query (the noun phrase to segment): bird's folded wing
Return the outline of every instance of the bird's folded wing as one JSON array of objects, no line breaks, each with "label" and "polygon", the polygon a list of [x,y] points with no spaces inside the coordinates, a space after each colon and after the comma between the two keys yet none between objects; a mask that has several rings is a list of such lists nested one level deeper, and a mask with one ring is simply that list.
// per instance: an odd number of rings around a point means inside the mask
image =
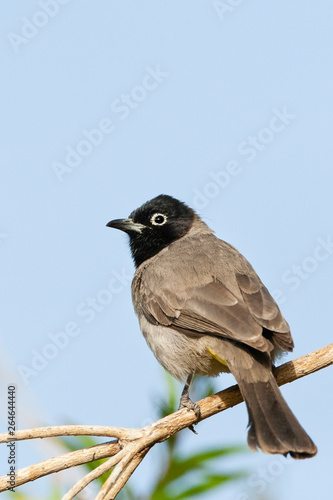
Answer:
[{"label": "bird's folded wing", "polygon": [[275,332],[274,338],[279,346],[287,350],[291,351],[294,345],[290,332],[289,325],[282,315],[278,305],[272,297],[267,289],[256,275],[251,276],[246,274],[238,274],[236,278],[244,300],[252,317],[263,327],[270,331]]},{"label": "bird's folded wing", "polygon": [[[170,327],[185,333],[198,333],[219,336],[239,341],[262,351],[269,351],[274,347],[269,340],[262,335],[263,329],[259,321],[264,313],[263,321],[269,321],[268,316],[273,314],[270,308],[273,310],[265,294],[261,295],[256,290],[258,302],[265,300],[269,305],[248,305],[245,300],[238,300],[222,282],[213,279],[209,284],[190,290],[187,299],[179,298],[178,303],[176,293],[161,291],[157,294],[146,293],[143,302],[143,311],[148,321]],[[253,315],[250,306],[257,316]]]}]

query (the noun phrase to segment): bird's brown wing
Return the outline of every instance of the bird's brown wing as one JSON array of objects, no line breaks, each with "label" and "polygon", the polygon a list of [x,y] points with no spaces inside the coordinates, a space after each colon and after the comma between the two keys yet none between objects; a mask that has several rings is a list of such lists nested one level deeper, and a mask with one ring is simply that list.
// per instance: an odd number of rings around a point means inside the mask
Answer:
[{"label": "bird's brown wing", "polygon": [[[194,333],[207,334],[229,338],[253,347],[262,351],[271,351],[273,346],[268,337],[263,335],[263,327],[269,329],[270,324],[275,325],[278,317],[281,331],[284,327],[285,333],[289,332],[289,328],[278,309],[277,305],[263,285],[259,287],[252,282],[248,283],[244,279],[240,278],[244,300],[237,299],[224,284],[213,278],[210,282],[202,286],[187,291],[187,299],[178,297],[174,292],[167,292],[163,290],[153,294],[147,289],[143,292],[141,287],[141,304],[142,310],[147,319],[152,323],[168,326],[184,333]],[[279,313],[274,313],[276,307]]]},{"label": "bird's brown wing", "polygon": [[278,305],[272,297],[267,289],[260,280],[257,275],[237,274],[236,276],[238,285],[241,291],[244,301],[252,317],[264,328],[270,332],[273,332],[275,344],[285,350],[292,351],[294,344],[290,332],[289,325],[282,315]]}]

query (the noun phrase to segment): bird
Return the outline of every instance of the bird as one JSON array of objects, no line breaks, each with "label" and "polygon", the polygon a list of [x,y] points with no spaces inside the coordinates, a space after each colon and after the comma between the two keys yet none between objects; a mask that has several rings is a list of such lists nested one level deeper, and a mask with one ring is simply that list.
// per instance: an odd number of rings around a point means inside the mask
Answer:
[{"label": "bird", "polygon": [[111,220],[106,226],[127,232],[132,257],[136,268],[131,285],[132,301],[143,336],[158,361],[175,379],[185,382],[179,407],[194,411],[198,422],[200,418],[200,407],[190,399],[189,390],[195,374],[214,377],[223,372],[230,372],[234,375],[246,405],[249,419],[247,440],[249,448],[254,451],[261,449],[263,453],[289,455],[295,459],[312,458],[317,452],[316,446],[293,414],[282,395],[273,374],[274,363],[283,353],[292,351],[294,346],[289,326],[275,301],[249,262],[235,247],[216,237],[213,231],[192,208],[172,196],[161,194],[142,205],[131,213],[128,218]]}]

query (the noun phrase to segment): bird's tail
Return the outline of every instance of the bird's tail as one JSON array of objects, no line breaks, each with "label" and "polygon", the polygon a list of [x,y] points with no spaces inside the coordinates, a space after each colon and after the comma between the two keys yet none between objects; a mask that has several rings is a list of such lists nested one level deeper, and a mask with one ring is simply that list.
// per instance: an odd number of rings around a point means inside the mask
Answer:
[{"label": "bird's tail", "polygon": [[318,452],[316,446],[300,424],[288,406],[281,393],[272,372],[271,362],[268,354],[259,352],[251,348],[240,348],[230,343],[225,356],[230,371],[234,374],[248,409],[249,419],[248,446],[253,450],[259,448],[265,453],[286,455],[289,453],[294,459],[310,458]]},{"label": "bird's tail", "polygon": [[289,453],[295,459],[309,458],[313,456],[317,453],[317,448],[311,439],[302,427],[288,406],[282,395],[272,374],[267,382],[258,381],[253,383],[246,382],[239,380],[239,386],[247,406],[249,417],[248,446],[253,450],[259,448],[266,453],[287,455]]}]

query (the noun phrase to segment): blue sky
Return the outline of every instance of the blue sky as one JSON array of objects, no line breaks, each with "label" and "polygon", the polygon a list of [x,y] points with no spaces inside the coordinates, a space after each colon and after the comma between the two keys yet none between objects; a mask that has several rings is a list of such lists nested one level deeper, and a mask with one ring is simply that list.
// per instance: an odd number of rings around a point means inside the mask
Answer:
[{"label": "blue sky", "polygon": [[[16,382],[19,427],[73,422],[138,427],[156,418],[156,404],[164,390],[162,370],[143,340],[131,305],[130,284],[133,268],[125,235],[104,227],[110,219],[127,216],[133,209],[160,193],[173,195],[193,206],[220,237],[236,246],[249,260],[278,301],[292,329],[296,347],[289,360],[331,343],[331,317],[333,252],[332,207],[332,25],[333,5],[324,2],[209,1],[111,1],[29,0],[4,4],[1,25],[2,112],[0,257],[1,273],[2,335],[1,402],[5,409],[7,384]],[[253,453],[244,460],[253,473],[254,481],[226,489],[227,498],[241,500],[256,498],[255,475],[268,470],[264,493],[272,498],[325,498],[331,489],[332,404],[327,395],[330,368],[282,388],[289,405],[319,447],[318,457],[302,462],[286,461],[276,467],[277,458]],[[245,443],[247,415],[243,404],[200,424],[200,435],[185,438],[188,449],[214,444]],[[51,456],[45,442],[18,446],[19,467]],[[133,480],[139,490],[150,479],[155,452],[146,458]],[[49,486],[49,478],[26,489],[35,495]],[[234,383],[231,376],[222,376],[215,382],[219,389]],[[0,457],[4,474],[7,453],[2,450]],[[221,498],[216,493],[206,499]]]}]

